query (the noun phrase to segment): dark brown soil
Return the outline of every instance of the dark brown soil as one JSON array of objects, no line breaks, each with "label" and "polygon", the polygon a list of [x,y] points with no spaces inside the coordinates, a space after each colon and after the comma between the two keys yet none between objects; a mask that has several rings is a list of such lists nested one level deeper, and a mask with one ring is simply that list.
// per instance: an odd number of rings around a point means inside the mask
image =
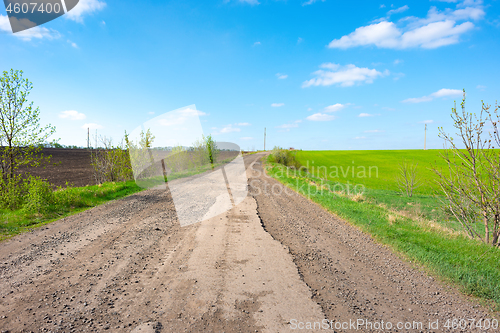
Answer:
[{"label": "dark brown soil", "polygon": [[78,187],[89,185],[94,185],[95,181],[93,177],[91,164],[90,151],[85,149],[68,149],[44,148],[42,151],[43,156],[52,156],[49,163],[44,163],[42,167],[32,168],[25,168],[21,171],[28,171],[31,175],[40,177],[47,180],[56,186],[61,186],[65,187],[67,183],[73,186]]}]

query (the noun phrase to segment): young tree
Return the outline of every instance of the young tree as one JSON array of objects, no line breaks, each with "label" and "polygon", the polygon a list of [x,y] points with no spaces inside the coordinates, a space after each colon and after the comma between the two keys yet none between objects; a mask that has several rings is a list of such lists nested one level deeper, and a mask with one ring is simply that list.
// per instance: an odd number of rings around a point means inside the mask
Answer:
[{"label": "young tree", "polygon": [[41,163],[41,158],[37,157],[41,149],[42,145],[55,131],[55,127],[49,124],[43,127],[40,124],[40,113],[39,109],[33,107],[33,102],[28,103],[28,96],[33,87],[32,83],[27,79],[23,79],[23,72],[11,69],[10,71],[4,71],[0,79],[0,169],[3,179],[6,183],[15,178],[16,172],[20,166],[37,166]]},{"label": "young tree", "polygon": [[[498,148],[500,144],[498,129],[500,118],[498,114],[498,105],[492,113],[489,106],[483,103],[480,113],[476,115],[465,111],[465,90],[460,112],[454,107],[451,114],[460,143],[456,143],[453,137],[440,128],[440,136],[445,142],[445,148],[442,157],[448,166],[444,170],[434,169],[438,177],[438,183],[446,197],[445,204],[448,209],[462,225],[466,230],[471,238],[478,238],[484,242],[495,246],[499,246],[500,226],[500,152]],[[482,223],[484,229],[480,232],[477,227],[477,223]]]},{"label": "young tree", "polygon": [[212,135],[208,135],[207,137],[203,136],[203,140],[206,148],[207,150],[208,158],[211,165],[212,163],[212,168],[214,168],[214,164],[217,162],[217,158],[220,152],[217,146],[217,144],[213,138]]},{"label": "young tree", "polygon": [[402,163],[399,166],[399,174],[396,179],[398,187],[403,195],[405,194],[409,197],[412,197],[413,193],[416,188],[420,186],[419,182],[417,178],[417,171],[418,163],[414,164],[410,163],[403,159]]}]

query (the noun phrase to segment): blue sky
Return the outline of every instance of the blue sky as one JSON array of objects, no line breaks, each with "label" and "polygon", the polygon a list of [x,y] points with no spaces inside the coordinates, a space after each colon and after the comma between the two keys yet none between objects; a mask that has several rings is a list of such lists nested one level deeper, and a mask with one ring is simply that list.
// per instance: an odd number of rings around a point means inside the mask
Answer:
[{"label": "blue sky", "polygon": [[4,7],[0,8],[0,70],[22,69],[35,86],[30,98],[40,107],[43,122],[55,125],[62,144],[86,145],[86,127],[119,141],[125,130],[129,131],[160,114],[193,104],[202,112],[200,117],[205,134],[213,134],[217,140],[237,143],[244,149],[262,149],[264,128],[267,127],[267,147],[279,146],[306,149],[423,149],[424,123],[428,124],[428,148],[440,148],[443,142],[437,136],[440,125],[451,132],[450,110],[454,100],[461,100],[460,90],[466,89],[468,110],[479,111],[481,100],[494,105],[499,95],[500,13],[498,1],[449,0],[445,1],[381,1],[287,0],[142,1],[80,0],[79,4],[66,15],[44,25],[12,35]]}]

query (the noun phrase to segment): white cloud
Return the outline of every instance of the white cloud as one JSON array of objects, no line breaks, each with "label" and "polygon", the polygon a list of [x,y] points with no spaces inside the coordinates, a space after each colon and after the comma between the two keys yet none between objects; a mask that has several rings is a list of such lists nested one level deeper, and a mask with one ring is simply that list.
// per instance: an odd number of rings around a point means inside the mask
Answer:
[{"label": "white cloud", "polygon": [[[420,18],[411,16],[401,19],[397,25],[384,18],[378,20],[374,23],[369,25],[360,27],[350,34],[334,40],[329,43],[328,48],[335,48],[346,49],[351,47],[373,45],[379,48],[401,49],[418,47],[432,49],[447,45],[455,44],[460,41],[460,36],[473,29],[476,26],[468,20],[479,20],[486,16],[481,2],[465,1],[458,4],[455,10],[448,8],[443,11],[439,11],[436,7],[431,7],[425,18]],[[408,9],[406,5],[402,7],[389,11],[388,15]],[[456,22],[459,21],[467,21],[460,24]]]},{"label": "white cloud", "polygon": [[257,42],[256,42],[252,45],[255,46],[261,45],[261,42],[259,41]]},{"label": "white cloud", "polygon": [[[261,3],[257,1],[259,0],[238,0],[238,2],[242,3],[246,3],[252,5],[258,5]],[[226,0],[223,2],[227,3],[231,1],[230,0]]]},{"label": "white cloud", "polygon": [[425,124],[429,124],[434,123],[434,120],[427,120],[419,122],[420,123]]},{"label": "white cloud", "polygon": [[325,107],[324,110],[325,113],[337,112],[345,108],[348,105],[339,104],[341,103],[336,103],[336,104]]},{"label": "white cloud", "polygon": [[86,115],[77,111],[73,110],[70,110],[66,111],[62,111],[59,115],[60,118],[74,120],[82,120],[86,119]]},{"label": "white cloud", "polygon": [[278,79],[284,79],[288,78],[288,75],[279,73],[276,74],[276,75]]},{"label": "white cloud", "polygon": [[151,111],[147,113],[150,115],[154,115],[156,113],[152,111]]},{"label": "white cloud", "polygon": [[386,131],[383,130],[368,130],[364,131],[364,133],[381,133]]},{"label": "white cloud", "polygon": [[245,122],[243,123],[237,123],[234,125],[239,126],[249,126],[252,124]]},{"label": "white cloud", "polygon": [[241,137],[240,140],[249,141],[249,140],[253,140],[253,137]]},{"label": "white cloud", "polygon": [[220,133],[224,133],[239,132],[241,131],[241,129],[236,127],[232,127],[231,123],[230,125],[229,125],[225,127],[220,130]]},{"label": "white cloud", "polygon": [[389,17],[394,14],[401,13],[409,9],[410,8],[406,5],[403,6],[396,9],[389,10],[387,13],[388,18]]},{"label": "white cloud", "polygon": [[297,41],[297,44],[299,44],[303,42],[303,38],[299,37]]},{"label": "white cloud", "polygon": [[312,121],[331,121],[337,118],[333,115],[324,113],[316,113],[314,114],[309,116],[305,119]]},{"label": "white cloud", "polygon": [[404,62],[404,61],[400,59],[395,59],[397,60],[394,60],[393,64],[396,65],[397,65]]},{"label": "white cloud", "polygon": [[453,89],[447,89],[443,88],[427,96],[420,97],[416,98],[409,98],[402,101],[404,103],[416,103],[427,102],[431,101],[435,98],[455,97],[459,96],[463,94],[463,90]]},{"label": "white cloud", "polygon": [[103,127],[104,126],[94,123],[87,123],[89,124],[85,124],[80,128],[86,129],[88,128],[92,130],[97,129],[102,129]]},{"label": "white cloud", "polygon": [[73,47],[78,49],[79,48],[77,44],[69,40],[66,41]]},{"label": "white cloud", "polygon": [[83,24],[83,15],[93,13],[103,9],[106,5],[106,3],[102,1],[96,0],[80,0],[76,6],[65,15],[66,18]]},{"label": "white cloud", "polygon": [[351,64],[345,66],[341,66],[337,64],[329,63],[325,63],[320,66],[321,69],[313,73],[317,77],[307,81],[302,84],[302,88],[313,86],[322,86],[339,85],[343,87],[348,87],[357,84],[368,83],[366,84],[372,83],[376,78],[386,76],[384,75],[389,75],[389,71],[380,72],[374,69],[356,67],[355,65]]},{"label": "white cloud", "polygon": [[362,113],[361,113],[357,116],[360,117],[370,117],[374,116],[374,114]]},{"label": "white cloud", "polygon": [[12,31],[8,17],[9,16],[4,15],[0,15],[0,29],[1,31],[12,32]]},{"label": "white cloud", "polygon": [[378,7],[381,9],[386,7],[386,5],[384,4],[382,4]]},{"label": "white cloud", "polygon": [[301,5],[303,6],[310,5],[318,1],[324,2],[326,0],[309,0],[305,2]]},{"label": "white cloud", "polygon": [[484,91],[487,87],[483,85],[477,85],[476,89],[480,89],[478,90]]},{"label": "white cloud", "polygon": [[274,107],[281,107],[285,105],[284,103],[272,103],[271,106]]},{"label": "white cloud", "polygon": [[436,98],[443,97],[448,97],[459,96],[463,94],[463,92],[462,90],[454,89],[440,89],[440,90],[431,94],[431,96]]},{"label": "white cloud", "polygon": [[359,136],[354,138],[354,139],[358,140],[365,139],[367,138],[363,136]]},{"label": "white cloud", "polygon": [[426,48],[430,49],[458,43],[460,35],[474,28],[474,24],[470,22],[466,22],[456,26],[455,21],[447,20],[446,21],[429,23],[428,25],[411,30],[404,33],[391,22],[382,22],[359,28],[349,35],[345,36],[338,40],[334,40],[329,44],[329,48],[337,48],[346,49],[351,47],[367,45],[374,45],[380,48],[385,48],[400,49],[418,47]]},{"label": "white cloud", "polygon": [[[61,34],[57,31],[52,29],[48,29],[44,27],[36,26],[29,29],[18,32],[13,35],[8,16],[0,14],[0,31],[6,32],[12,35],[25,41],[30,41],[33,39],[41,39],[45,38],[50,40],[60,38]],[[32,26],[35,24],[27,20],[25,26]]]},{"label": "white cloud", "polygon": [[409,98],[404,100],[403,103],[418,103],[432,101],[433,98],[429,96],[422,96],[424,97],[416,98]]}]

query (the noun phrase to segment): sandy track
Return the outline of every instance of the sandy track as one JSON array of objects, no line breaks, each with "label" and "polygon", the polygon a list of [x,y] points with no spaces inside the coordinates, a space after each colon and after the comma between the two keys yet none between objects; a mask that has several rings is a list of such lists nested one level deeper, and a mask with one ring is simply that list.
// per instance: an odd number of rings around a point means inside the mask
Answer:
[{"label": "sandy track", "polygon": [[[256,211],[257,205],[250,195],[239,205],[226,213],[200,223],[184,227],[179,226],[172,200],[166,191],[150,190],[93,209],[9,240],[0,244],[0,327],[2,331],[21,332],[85,332],[109,330],[115,332],[223,332],[270,332],[287,331],[289,318],[322,320],[323,315],[319,306],[311,300],[310,290],[301,279],[289,253],[263,229]],[[249,156],[247,165],[260,156]]]},{"label": "sandy track", "polygon": [[358,319],[388,322],[423,322],[423,329],[390,331],[429,331],[426,326],[429,320],[439,320],[441,328],[447,318],[487,318],[486,311],[463,297],[409,266],[385,248],[376,244],[367,236],[300,196],[289,191],[287,195],[280,183],[265,176],[257,160],[262,155],[252,155],[245,158],[251,193],[241,204],[227,212],[198,224],[180,228],[171,196],[166,191],[149,190],[95,208],[9,240],[0,244],[0,331],[21,332],[251,332],[291,332],[294,323],[319,322],[326,319],[341,323]]}]

